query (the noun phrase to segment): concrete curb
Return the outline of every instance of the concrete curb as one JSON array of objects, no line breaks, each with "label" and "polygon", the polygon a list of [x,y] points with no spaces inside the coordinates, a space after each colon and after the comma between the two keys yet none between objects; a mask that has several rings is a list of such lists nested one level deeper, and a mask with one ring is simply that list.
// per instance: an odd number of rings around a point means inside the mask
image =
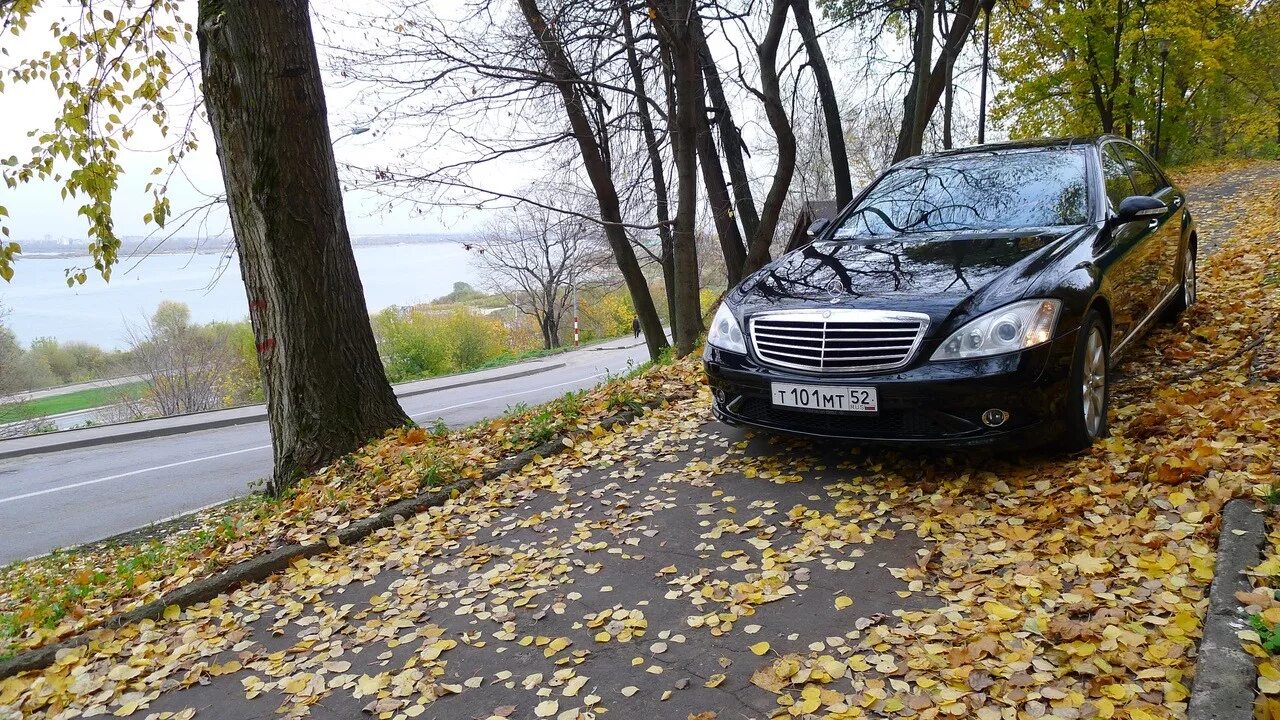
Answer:
[{"label": "concrete curb", "polygon": [[[228,427],[263,421],[266,417],[265,406],[249,406],[263,409],[258,412],[234,415],[189,423],[131,430],[127,426],[139,423],[152,423],[165,419],[159,418],[100,426],[96,428],[123,427],[121,432],[109,435],[69,439],[64,442],[54,442],[47,445],[7,449],[3,447],[6,441],[0,443],[0,460],[144,439],[148,439]],[[407,398],[435,392],[530,376],[566,367],[568,363],[557,363],[505,374],[467,380],[443,385],[411,390],[397,394],[397,398]],[[57,440],[57,432],[32,437]],[[214,410],[207,414],[228,412],[226,410]],[[66,430],[58,432],[76,432],[76,430]],[[26,438],[14,438],[15,442]],[[193,417],[186,415],[173,418]]]},{"label": "concrete curb", "polygon": [[[117,628],[149,619],[160,619],[168,606],[184,607],[207,601],[240,585],[260,581],[288,567],[295,560],[321,554],[332,549],[326,542],[307,544],[292,544],[283,546],[233,565],[211,576],[197,580],[167,593],[158,599],[127,612],[109,617],[97,626],[58,642],[23,652],[0,663],[0,680],[25,672],[42,669],[54,663],[60,651],[72,649],[90,643],[101,630]],[[373,515],[355,522],[338,532],[337,536],[342,545],[354,544],[383,528],[437,505],[479,483],[486,483],[525,466],[536,457],[553,455],[568,449],[565,440],[572,433],[560,435],[543,444],[503,460],[484,472],[479,480],[465,480],[396,502]],[[607,431],[632,422],[641,414],[628,409],[604,419],[598,424]]]},{"label": "concrete curb", "polygon": [[1248,619],[1235,593],[1253,589],[1243,572],[1261,562],[1266,532],[1264,516],[1256,512],[1256,502],[1245,499],[1236,499],[1228,502],[1223,509],[1214,578],[1211,585],[1203,635],[1200,643],[1188,711],[1188,720],[1252,720],[1256,672],[1253,658],[1243,650],[1237,632],[1249,627]]}]

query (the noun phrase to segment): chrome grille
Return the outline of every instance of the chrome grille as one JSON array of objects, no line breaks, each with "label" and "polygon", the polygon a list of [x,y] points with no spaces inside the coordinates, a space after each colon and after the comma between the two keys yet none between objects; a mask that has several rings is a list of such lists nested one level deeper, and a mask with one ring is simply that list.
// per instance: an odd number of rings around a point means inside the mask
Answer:
[{"label": "chrome grille", "polygon": [[750,336],[754,351],[761,362],[778,367],[825,373],[854,373],[898,368],[907,364],[915,354],[928,326],[928,316],[916,313],[847,309],[815,309],[764,313],[750,318]]}]

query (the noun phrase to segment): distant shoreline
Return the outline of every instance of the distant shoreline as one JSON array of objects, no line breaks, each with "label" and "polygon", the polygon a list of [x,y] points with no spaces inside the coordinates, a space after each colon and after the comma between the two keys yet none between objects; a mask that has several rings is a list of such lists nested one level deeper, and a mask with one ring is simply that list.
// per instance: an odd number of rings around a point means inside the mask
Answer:
[{"label": "distant shoreline", "polygon": [[[377,247],[441,244],[462,244],[475,240],[472,236],[427,236],[369,236],[353,238],[352,243],[353,249]],[[121,259],[151,255],[204,255],[211,256],[228,254],[231,246],[211,247],[207,241],[199,245],[173,246],[168,243],[160,247],[148,248],[140,244],[131,246],[127,243],[118,251]],[[17,260],[88,258],[86,247],[55,245],[50,245],[38,240],[37,242],[19,243],[23,249]]]}]

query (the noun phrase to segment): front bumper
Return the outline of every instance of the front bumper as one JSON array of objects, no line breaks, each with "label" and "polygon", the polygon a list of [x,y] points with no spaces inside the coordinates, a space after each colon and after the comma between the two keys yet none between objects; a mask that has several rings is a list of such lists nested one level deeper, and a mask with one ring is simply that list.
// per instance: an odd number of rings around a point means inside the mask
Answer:
[{"label": "front bumper", "polygon": [[[1043,442],[1058,435],[1076,337],[1074,330],[1031,350],[983,359],[940,362],[917,361],[909,368],[889,373],[834,376],[787,371],[759,363],[753,357],[708,346],[703,362],[713,394],[713,411],[717,418],[731,425],[744,425],[793,434],[890,444],[963,446],[987,444],[1012,439]],[[875,386],[878,397],[879,412],[866,414],[815,411],[773,406],[769,396],[772,382],[824,385]],[[1006,411],[1009,419],[999,427],[988,427],[981,420],[983,411],[994,408]]]}]

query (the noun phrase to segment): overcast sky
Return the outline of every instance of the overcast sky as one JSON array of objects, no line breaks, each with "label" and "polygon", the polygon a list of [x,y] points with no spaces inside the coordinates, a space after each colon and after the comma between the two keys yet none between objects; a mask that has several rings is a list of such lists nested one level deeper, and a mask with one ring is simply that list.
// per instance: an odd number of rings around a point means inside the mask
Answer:
[{"label": "overcast sky", "polygon": [[[83,238],[87,224],[76,213],[78,202],[61,200],[58,182],[30,182],[15,189],[0,188],[0,205],[5,205],[11,214],[10,225],[15,240],[38,239],[46,236]],[[143,216],[151,210],[152,198],[144,189],[155,166],[164,164],[166,145],[149,121],[137,125],[138,134],[128,142],[120,160],[126,171],[115,196],[113,217],[118,235],[144,235],[154,229],[142,223]],[[388,209],[383,199],[369,192],[352,190],[344,195],[349,226],[353,235],[427,233],[474,230],[478,223],[477,213],[453,210],[417,215],[402,207]],[[49,128],[60,104],[47,83],[38,81],[29,85],[8,83],[0,102],[0,158],[15,155],[25,160],[33,143],[27,132]],[[364,114],[352,89],[337,87],[327,76],[326,81],[332,137],[337,138],[334,150],[340,165],[345,160],[367,163],[398,144],[398,138],[378,126],[361,135],[347,135]],[[222,180],[209,127],[197,120],[195,129],[201,147],[182,161],[181,171],[167,190],[175,213],[205,204],[209,195],[221,194]],[[12,55],[0,61],[7,64],[34,51],[41,52],[53,41],[46,29],[57,15],[68,12],[65,0],[50,0],[20,39],[6,34],[2,41]],[[189,116],[193,92],[188,92],[169,106],[175,126]],[[207,231],[211,236],[223,231],[229,235],[225,211],[218,211],[208,217]],[[194,21],[196,3],[187,1],[186,19]],[[322,11],[335,0],[320,0],[314,4]],[[193,227],[180,236],[204,234]],[[325,29],[317,26],[317,35],[324,36]]]},{"label": "overcast sky", "polygon": [[[457,149],[441,147],[419,150],[411,131],[374,123],[370,131],[359,135],[348,134],[377,109],[364,106],[356,89],[325,77],[331,129],[339,165],[346,161],[366,167],[383,162],[391,164],[403,150],[421,154],[421,166],[428,169],[456,160]],[[470,209],[439,209],[411,213],[406,206],[388,208],[385,199],[366,191],[347,191],[344,202],[352,235],[458,232],[474,231],[487,221],[486,213]],[[13,190],[0,188],[0,204],[8,207],[13,235],[17,240],[56,237],[83,238],[86,224],[76,213],[77,203],[61,200],[59,183],[33,182]],[[137,125],[138,134],[128,142],[121,161],[126,171],[114,200],[114,223],[120,236],[143,235],[153,230],[141,221],[151,207],[151,195],[143,191],[155,166],[163,164],[166,144],[148,121]],[[59,103],[47,85],[37,82],[30,85],[9,84],[0,100],[0,158],[15,154],[21,159],[32,143],[27,132],[50,127]],[[197,120],[195,131],[201,145],[198,151],[186,157],[167,192],[175,214],[206,203],[210,195],[221,194],[222,181],[209,128]],[[0,63],[42,51],[53,41],[46,29],[57,14],[79,13],[79,0],[49,0],[21,39],[3,36],[11,55]],[[323,46],[366,41],[340,27],[345,6],[341,0],[313,0],[313,25],[321,53],[321,66],[327,66]],[[526,155],[485,168],[483,185],[509,192],[540,177],[539,159]],[[853,51],[835,40],[828,40],[829,60],[847,105],[850,97],[864,97],[877,83],[876,77],[845,81],[840,56]],[[185,236],[230,236],[224,209],[212,213],[203,227],[191,226],[177,234]],[[735,110],[749,140],[765,131],[757,106]],[[190,115],[195,93],[191,87],[170,105],[171,121],[177,126]],[[758,143],[764,151],[753,155],[754,174],[767,178],[771,170],[768,137]],[[966,73],[957,79],[962,86],[961,103],[971,105],[976,74]],[[185,18],[195,21],[195,0],[183,0]],[[442,13],[458,8],[457,0],[439,0]],[[194,41],[187,59],[195,63]],[[354,36],[334,37],[343,31]],[[901,44],[889,39],[889,47]],[[369,10],[371,5],[353,6]]]}]

